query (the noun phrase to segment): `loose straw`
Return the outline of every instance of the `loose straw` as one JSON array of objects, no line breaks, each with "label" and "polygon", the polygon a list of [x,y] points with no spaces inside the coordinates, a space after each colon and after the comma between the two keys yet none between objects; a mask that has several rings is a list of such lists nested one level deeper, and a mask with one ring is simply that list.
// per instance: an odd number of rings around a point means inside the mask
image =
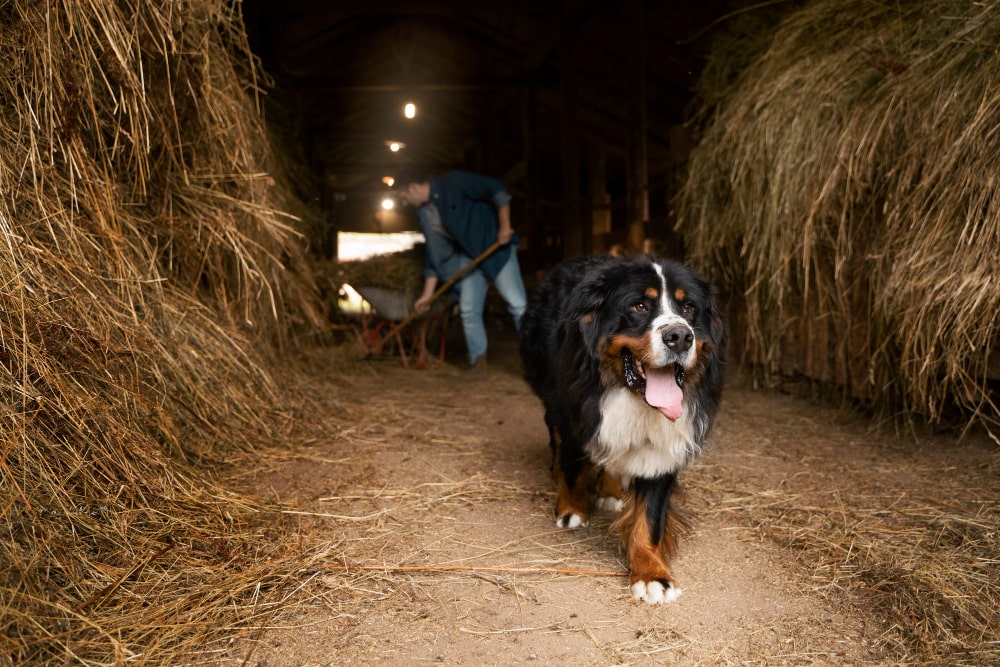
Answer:
[{"label": "loose straw", "polygon": [[409,572],[413,571],[424,572],[468,571],[475,572],[494,572],[524,574],[567,574],[597,576],[627,576],[629,572],[622,570],[604,570],[550,567],[516,567],[481,565],[441,564],[415,565],[354,565],[342,564],[340,565],[325,565],[322,569],[331,570],[352,570],[402,572]]}]

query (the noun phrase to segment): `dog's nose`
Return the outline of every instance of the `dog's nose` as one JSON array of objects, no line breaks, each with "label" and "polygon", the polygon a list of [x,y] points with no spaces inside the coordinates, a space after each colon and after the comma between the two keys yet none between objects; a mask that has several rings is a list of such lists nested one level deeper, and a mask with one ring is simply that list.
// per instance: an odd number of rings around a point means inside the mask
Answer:
[{"label": "dog's nose", "polygon": [[667,327],[662,333],[663,340],[668,349],[677,353],[683,353],[688,351],[693,344],[694,336],[690,328],[682,324],[675,324]]}]

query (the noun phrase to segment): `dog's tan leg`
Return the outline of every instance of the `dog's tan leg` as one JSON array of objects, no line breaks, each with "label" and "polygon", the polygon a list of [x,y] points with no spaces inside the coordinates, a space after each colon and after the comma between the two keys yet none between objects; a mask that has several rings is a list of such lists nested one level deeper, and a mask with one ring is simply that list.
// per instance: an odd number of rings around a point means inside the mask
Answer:
[{"label": "dog's tan leg", "polygon": [[621,482],[620,476],[611,474],[607,471],[602,469],[599,473],[596,489],[596,503],[597,507],[603,510],[616,513],[621,512],[623,505],[624,493]]},{"label": "dog's tan leg", "polygon": [[590,489],[594,473],[593,466],[585,459],[574,458],[571,452],[565,449],[565,445],[557,432],[554,439],[553,475],[557,485],[557,499],[555,513],[557,526],[564,528],[574,528],[587,525],[589,521]]}]

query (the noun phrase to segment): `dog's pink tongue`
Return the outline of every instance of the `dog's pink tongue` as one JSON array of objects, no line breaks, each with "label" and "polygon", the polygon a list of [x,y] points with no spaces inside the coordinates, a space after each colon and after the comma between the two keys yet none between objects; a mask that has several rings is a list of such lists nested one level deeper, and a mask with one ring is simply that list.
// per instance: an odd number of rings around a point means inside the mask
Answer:
[{"label": "dog's pink tongue", "polygon": [[681,416],[683,409],[682,403],[683,393],[675,378],[675,373],[673,367],[668,367],[664,369],[646,369],[646,381],[645,400],[652,406],[657,408],[668,418],[673,421]]}]

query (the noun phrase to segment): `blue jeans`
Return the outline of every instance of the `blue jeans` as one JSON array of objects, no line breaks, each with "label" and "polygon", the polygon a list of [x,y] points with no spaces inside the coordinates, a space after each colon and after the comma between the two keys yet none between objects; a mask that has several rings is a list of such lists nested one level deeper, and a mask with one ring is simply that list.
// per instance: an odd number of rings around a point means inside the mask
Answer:
[{"label": "blue jeans", "polygon": [[[488,279],[479,269],[475,269],[457,283],[459,294],[459,307],[470,364],[487,353],[487,336],[483,318],[483,314],[488,287]],[[521,276],[515,248],[511,248],[510,258],[493,281],[494,286],[504,300],[518,330],[527,304],[526,292]],[[470,263],[471,259],[463,255],[460,267]]]}]

